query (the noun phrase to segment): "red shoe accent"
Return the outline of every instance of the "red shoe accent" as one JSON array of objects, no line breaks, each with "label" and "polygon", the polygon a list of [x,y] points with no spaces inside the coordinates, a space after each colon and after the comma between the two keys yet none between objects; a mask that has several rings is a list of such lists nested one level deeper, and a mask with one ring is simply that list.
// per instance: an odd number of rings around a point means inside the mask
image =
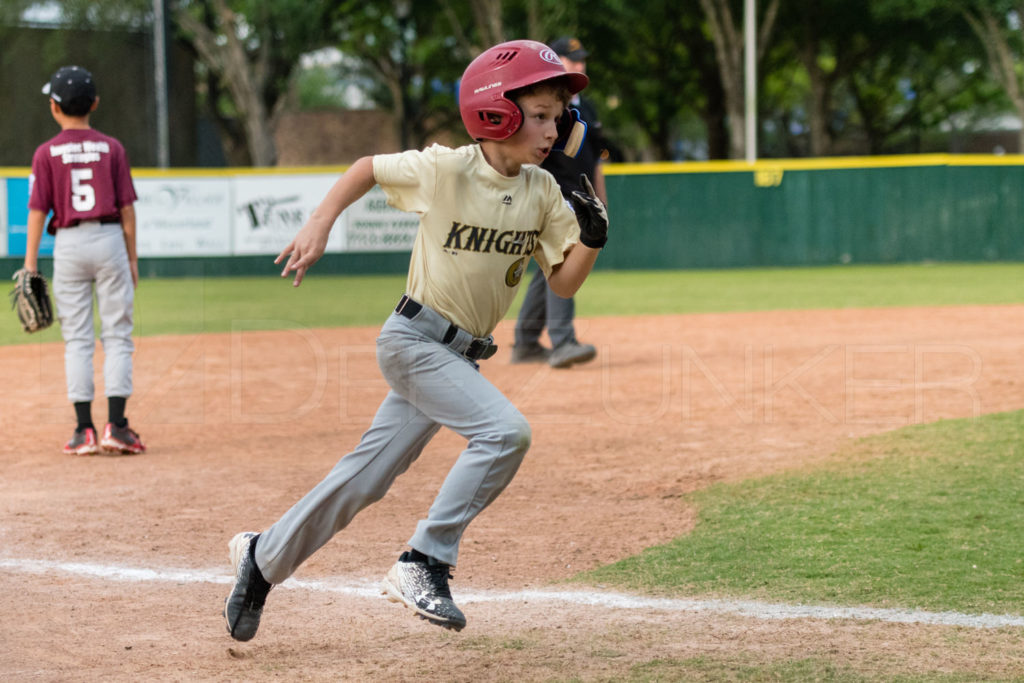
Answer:
[{"label": "red shoe accent", "polygon": [[129,428],[127,424],[120,428],[112,423],[107,423],[105,427],[103,438],[100,443],[104,450],[110,452],[118,452],[122,454],[142,454],[147,449],[136,432]]},{"label": "red shoe accent", "polygon": [[63,451],[65,454],[83,456],[93,455],[99,453],[100,448],[97,442],[97,436],[94,428],[87,428],[80,432],[76,430],[72,438],[64,446]]}]

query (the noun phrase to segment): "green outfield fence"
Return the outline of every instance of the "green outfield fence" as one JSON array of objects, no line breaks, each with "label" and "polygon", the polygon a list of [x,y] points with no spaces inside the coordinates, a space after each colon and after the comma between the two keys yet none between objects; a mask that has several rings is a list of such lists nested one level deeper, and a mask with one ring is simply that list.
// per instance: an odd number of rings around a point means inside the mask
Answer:
[{"label": "green outfield fence", "polygon": [[600,268],[643,269],[781,266],[934,261],[1024,261],[1024,157],[930,155],[916,156],[763,161],[754,163],[722,162],[612,166],[608,168],[607,179],[612,230],[608,246],[599,261]]},{"label": "green outfield fence", "polygon": [[[815,265],[858,263],[1024,261],[1024,156],[928,155],[740,162],[704,162],[607,165],[606,170],[611,227],[609,244],[597,263],[599,269],[681,269]],[[246,275],[276,272],[270,256],[141,259],[140,270],[144,276]],[[319,271],[356,274],[404,272],[408,253],[328,253],[317,267]],[[8,258],[8,268],[12,273],[20,259]]]}]

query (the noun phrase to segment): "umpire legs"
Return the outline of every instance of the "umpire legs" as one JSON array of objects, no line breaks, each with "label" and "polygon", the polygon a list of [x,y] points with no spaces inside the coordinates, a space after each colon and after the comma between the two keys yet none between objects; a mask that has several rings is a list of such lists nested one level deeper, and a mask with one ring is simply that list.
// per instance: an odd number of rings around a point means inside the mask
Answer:
[{"label": "umpire legs", "polygon": [[551,290],[542,271],[538,269],[527,287],[517,320],[515,331],[515,344],[520,347],[524,347],[539,343],[542,332],[547,327],[552,346],[556,348],[576,341],[574,325],[575,309],[574,299],[560,297]]},{"label": "umpire legs", "polygon": [[515,330],[515,345],[521,347],[537,344],[546,324],[547,310],[547,302],[546,291],[548,287],[542,271],[538,269],[528,285],[517,319]]}]

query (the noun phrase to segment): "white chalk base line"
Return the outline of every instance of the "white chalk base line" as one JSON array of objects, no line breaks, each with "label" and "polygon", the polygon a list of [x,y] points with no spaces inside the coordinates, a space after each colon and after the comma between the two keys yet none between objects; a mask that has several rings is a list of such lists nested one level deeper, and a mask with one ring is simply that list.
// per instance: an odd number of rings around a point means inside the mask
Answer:
[{"label": "white chalk base line", "polygon": [[[1024,627],[1024,615],[967,614],[953,611],[935,612],[907,609],[797,605],[738,600],[711,599],[707,600],[652,598],[613,592],[546,590],[494,591],[458,591],[458,603],[475,603],[530,602],[593,606],[617,610],[653,610],[671,612],[698,612],[735,615],[760,619],[799,619],[803,618],[880,621],[894,623],[915,623],[976,628]],[[150,569],[70,562],[8,558],[0,558],[0,569],[12,572],[40,574],[59,573],[112,581],[233,584],[234,578],[223,570],[179,569]],[[281,588],[336,593],[363,598],[380,597],[374,581],[312,580],[290,579],[281,584]]]}]

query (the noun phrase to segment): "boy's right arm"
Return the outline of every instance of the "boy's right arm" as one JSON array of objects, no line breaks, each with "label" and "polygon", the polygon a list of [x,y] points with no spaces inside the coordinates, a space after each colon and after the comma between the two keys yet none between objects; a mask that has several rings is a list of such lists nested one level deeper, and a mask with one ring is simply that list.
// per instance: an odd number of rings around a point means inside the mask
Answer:
[{"label": "boy's right arm", "polygon": [[44,227],[46,215],[42,210],[30,209],[28,217],[26,244],[24,263],[24,269],[35,272],[38,271],[38,252]]},{"label": "boy's right arm", "polygon": [[342,211],[373,188],[376,182],[374,177],[372,156],[365,156],[356,161],[336,182],[292,241],[283,249],[274,262],[279,263],[287,256],[287,260],[280,277],[287,277],[290,272],[295,272],[293,286],[299,287],[306,272],[324,253],[330,231]]}]

